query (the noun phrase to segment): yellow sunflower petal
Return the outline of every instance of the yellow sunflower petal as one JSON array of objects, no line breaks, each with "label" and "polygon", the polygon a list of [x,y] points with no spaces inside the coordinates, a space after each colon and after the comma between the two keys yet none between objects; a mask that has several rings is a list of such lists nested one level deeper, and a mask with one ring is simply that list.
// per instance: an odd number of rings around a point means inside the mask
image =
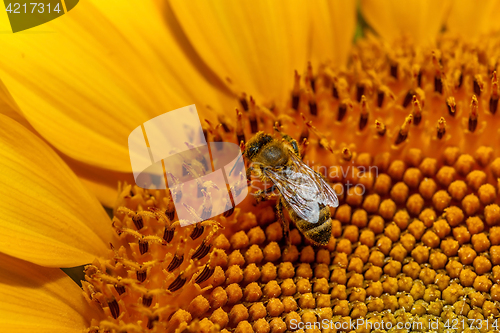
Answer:
[{"label": "yellow sunflower petal", "polygon": [[[79,174],[79,178],[82,183],[91,193],[95,194],[96,197],[103,206],[110,208],[112,208],[115,202],[118,195],[118,181],[114,181],[114,177],[111,179],[103,179],[96,177],[92,175],[88,178],[80,176]],[[127,183],[134,184],[133,174],[130,182]],[[109,172],[103,169],[103,173],[107,173]],[[121,173],[116,173],[117,176],[121,175]],[[123,179],[118,180],[123,182]]]},{"label": "yellow sunflower petal", "polygon": [[44,266],[57,267],[71,267],[91,262],[95,257],[104,254],[107,249],[112,232],[109,219],[97,200],[86,190],[75,175],[52,149],[38,137],[18,123],[4,115],[0,115],[0,212],[0,221],[2,228],[0,235],[0,252]]},{"label": "yellow sunflower petal", "polygon": [[410,37],[417,43],[423,44],[428,43],[432,43],[443,24],[446,16],[449,10],[450,1],[416,0],[408,0],[404,1],[396,0],[361,0],[361,8],[363,16],[369,25],[382,37],[388,40],[392,40],[403,37]]},{"label": "yellow sunflower petal", "polygon": [[311,58],[320,63],[326,60],[331,60],[333,65],[345,65],[350,48],[352,44],[356,23],[356,0],[347,0],[345,1],[311,1],[311,16],[313,24]]},{"label": "yellow sunflower petal", "polygon": [[[64,16],[24,32],[1,35],[2,53],[0,60],[0,76],[24,116],[37,131],[61,152],[77,160],[106,169],[130,172],[127,138],[131,131],[146,120],[163,113],[193,103],[203,106],[207,104],[217,105],[217,98],[211,86],[196,71],[177,47],[173,36],[169,33],[153,0],[141,1],[139,6],[136,2],[91,0],[82,2]],[[0,20],[7,21],[6,12],[1,12]]]},{"label": "yellow sunflower petal", "polygon": [[297,68],[300,72],[305,68],[309,51],[309,35],[311,22],[307,2],[286,0],[276,1],[259,0],[255,1],[234,1],[230,0],[216,1],[175,1],[168,1],[169,6],[164,10],[172,10],[175,16],[176,22],[169,21],[173,29],[179,29],[174,24],[179,24],[183,33],[201,58],[219,77],[223,81],[230,80],[235,91],[244,91],[255,96],[262,102],[262,98],[276,98],[289,91],[293,81],[293,71]]},{"label": "yellow sunflower petal", "polygon": [[[0,114],[3,114],[13,119],[27,128],[35,132],[33,128],[25,118],[21,114],[17,105],[13,99],[10,93],[7,89],[2,81],[0,79]],[[1,30],[1,25],[0,28]]]},{"label": "yellow sunflower petal", "polygon": [[0,326],[3,332],[31,333],[58,332],[64,333],[69,332],[81,333],[89,325],[89,319],[98,316],[85,300],[82,295],[82,289],[59,269],[42,267],[0,253]]},{"label": "yellow sunflower petal", "polygon": [[[103,169],[98,167],[94,167],[75,160],[61,154],[64,160],[76,174],[89,191],[94,194],[101,203],[107,207],[112,207],[118,194],[117,191],[118,181],[125,181],[132,183],[134,179],[132,174]],[[8,116],[32,131],[35,134],[40,135],[27,121],[20,113],[17,107],[2,82],[0,80],[0,113]]]},{"label": "yellow sunflower petal", "polygon": [[104,206],[112,208],[113,207],[118,196],[118,186],[119,182],[126,182],[131,185],[135,183],[134,177],[132,173],[125,173],[93,167],[93,168],[83,163],[64,156],[63,159],[66,163],[75,173],[88,190],[97,197],[97,198]]},{"label": "yellow sunflower petal", "polygon": [[486,33],[492,31],[498,31],[500,28],[500,21],[498,18],[498,14],[500,10],[500,0],[485,0],[480,2],[471,0],[461,0],[459,1],[454,1],[451,7],[450,14],[447,21],[447,29],[452,32],[457,33],[470,38],[479,37],[481,33]]}]

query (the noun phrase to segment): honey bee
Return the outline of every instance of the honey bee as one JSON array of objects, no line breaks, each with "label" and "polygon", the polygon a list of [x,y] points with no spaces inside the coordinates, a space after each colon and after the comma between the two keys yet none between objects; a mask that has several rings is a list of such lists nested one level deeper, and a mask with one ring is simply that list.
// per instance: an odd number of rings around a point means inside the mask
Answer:
[{"label": "honey bee", "polygon": [[286,239],[289,245],[289,229],[288,222],[284,219],[282,207],[286,208],[291,219],[302,234],[316,245],[327,245],[331,236],[331,215],[328,206],[338,207],[338,200],[335,192],[322,177],[321,175],[313,170],[302,161],[296,140],[287,135],[283,135],[281,140],[263,132],[259,132],[245,144],[244,155],[251,163],[247,171],[247,178],[250,179],[252,175],[256,176],[265,184],[274,184],[270,187],[253,193],[258,202],[269,199],[275,196],[279,197],[276,205],[278,217],[283,226]]}]

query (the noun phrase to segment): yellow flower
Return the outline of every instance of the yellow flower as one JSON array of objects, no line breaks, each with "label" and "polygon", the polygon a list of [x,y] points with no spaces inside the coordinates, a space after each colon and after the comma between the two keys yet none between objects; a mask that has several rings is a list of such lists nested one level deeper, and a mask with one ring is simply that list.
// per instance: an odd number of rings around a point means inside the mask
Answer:
[{"label": "yellow flower", "polygon": [[[7,88],[2,90],[6,106],[10,115],[22,116],[38,133],[61,153],[64,158],[107,206],[112,206],[116,195],[116,185],[119,178],[131,180],[127,143],[128,134],[139,124],[169,110],[196,103],[202,109],[207,105],[216,105],[219,99],[216,83],[207,81],[199,72],[195,70],[177,45],[173,33],[167,29],[154,1],[143,1],[139,7],[132,3],[89,1],[60,18],[25,32],[4,36],[2,41],[5,51],[1,61],[1,80]],[[9,30],[5,13],[3,30]]]},{"label": "yellow flower", "polygon": [[33,331],[67,331],[85,328],[90,322],[90,318],[100,315],[86,305],[77,285],[56,267],[71,267],[90,262],[97,256],[106,255],[109,241],[112,233],[108,216],[95,197],[90,194],[60,157],[43,141],[21,125],[8,117],[1,115],[0,150],[2,165],[1,189],[2,233],[0,237],[2,266],[0,270],[0,291],[2,298],[0,326],[5,330],[28,332]]},{"label": "yellow flower", "polygon": [[[355,25],[355,1],[318,2],[290,1],[215,2],[151,1],[132,3],[88,0],[69,14],[36,29],[4,38],[0,68],[3,108],[0,117],[0,202],[2,230],[0,237],[0,326],[7,331],[116,332],[234,330],[238,332],[283,332],[293,324],[333,319],[336,323],[360,318],[376,322],[421,322],[428,325],[434,320],[473,318],[498,324],[500,294],[500,212],[496,196],[500,159],[491,160],[497,151],[490,141],[499,137],[496,127],[498,37],[490,33],[499,27],[491,17],[499,3],[491,0],[480,7],[471,2],[361,1],[362,15],[380,37],[369,35],[350,48]],[[194,102],[212,122],[226,126],[208,126],[209,137],[235,142],[260,130],[271,132],[274,126],[298,139],[301,152],[308,164],[325,167],[326,176],[337,192],[341,205],[331,211],[332,236],[326,247],[313,247],[297,228],[290,231],[291,248],[285,248],[283,229],[269,203],[253,207],[251,198],[231,213],[184,228],[174,221],[173,199],[169,191],[145,190],[131,184],[126,141],[131,130],[156,115]],[[82,292],[57,268],[87,264]],[[97,201],[115,207],[112,222]],[[440,33],[445,22],[449,33]]]}]

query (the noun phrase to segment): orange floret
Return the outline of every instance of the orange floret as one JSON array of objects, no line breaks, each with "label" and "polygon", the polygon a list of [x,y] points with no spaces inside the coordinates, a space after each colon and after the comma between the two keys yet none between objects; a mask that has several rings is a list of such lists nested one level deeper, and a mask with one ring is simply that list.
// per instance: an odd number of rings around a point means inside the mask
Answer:
[{"label": "orange floret", "polygon": [[256,302],[258,303],[253,303],[249,310],[248,309],[248,313],[250,316],[250,320],[253,321],[257,320],[258,319],[263,318],[267,315],[267,311],[266,308],[262,302]]},{"label": "orange floret", "polygon": [[466,246],[462,246],[458,251],[458,255],[462,264],[467,265],[471,265],[476,257],[477,255],[476,251],[470,247]]},{"label": "orange floret", "polygon": [[448,260],[448,258],[444,253],[436,251],[436,252],[431,253],[429,260],[429,262],[432,268],[436,270],[444,268]]},{"label": "orange floret", "polygon": [[223,306],[227,303],[228,299],[226,291],[221,287],[219,286],[212,291],[210,298],[210,307],[215,309]]},{"label": "orange floret", "polygon": [[480,233],[472,236],[471,241],[475,251],[479,253],[489,250],[491,244],[486,234],[487,233]]},{"label": "orange floret", "polygon": [[416,193],[410,196],[406,203],[406,206],[409,212],[413,215],[418,216],[418,215],[422,210],[424,206],[424,199],[420,194]]},{"label": "orange floret", "polygon": [[255,244],[259,245],[264,243],[266,239],[266,238],[265,234],[261,227],[258,226],[253,228],[248,231],[249,243],[250,244]]},{"label": "orange floret", "polygon": [[480,200],[483,205],[486,205],[494,203],[496,199],[496,191],[494,186],[490,184],[485,184],[479,187],[478,194]]},{"label": "orange floret", "polygon": [[387,172],[388,174],[393,180],[397,181],[401,180],[406,169],[406,166],[404,162],[400,160],[396,160],[391,163]]},{"label": "orange floret", "polygon": [[335,218],[341,222],[342,224],[346,224],[350,222],[351,216],[351,206],[350,206],[346,204],[339,206],[336,211]]},{"label": "orange floret", "polygon": [[248,319],[249,317],[248,311],[246,307],[242,304],[236,304],[231,310],[229,314],[229,323],[233,326],[237,326],[240,322]]},{"label": "orange floret", "polygon": [[243,279],[244,284],[246,284],[257,281],[260,279],[261,274],[259,268],[253,263],[245,267],[243,274],[244,278]]},{"label": "orange floret", "polygon": [[268,322],[263,318],[261,318],[254,322],[252,327],[255,333],[266,333],[270,332],[270,326]]},{"label": "orange floret", "polygon": [[231,253],[228,257],[228,266],[236,265],[239,266],[244,266],[245,262],[245,260],[243,256],[239,250],[236,250],[232,252]]},{"label": "orange floret", "polygon": [[429,255],[429,251],[428,247],[420,245],[416,247],[415,248],[411,253],[411,255],[415,261],[419,263],[420,264],[426,263],[428,261]]},{"label": "orange floret", "polygon": [[297,289],[297,288],[293,280],[289,278],[283,281],[280,287],[281,287],[281,294],[285,296],[290,296],[296,293]]},{"label": "orange floret", "polygon": [[467,174],[466,179],[468,186],[472,188],[476,192],[482,185],[486,183],[486,175],[483,171],[477,170],[475,170]]},{"label": "orange floret", "polygon": [[482,255],[476,257],[473,262],[473,265],[477,274],[482,275],[491,271],[492,265],[489,259]]},{"label": "orange floret", "polygon": [[442,186],[447,187],[456,179],[456,172],[454,168],[448,166],[444,166],[439,169],[439,170],[436,175],[436,179]]},{"label": "orange floret", "polygon": [[226,272],[226,283],[228,284],[241,282],[243,279],[243,272],[239,265],[233,265],[228,268]]},{"label": "orange floret", "polygon": [[374,232],[375,234],[379,234],[383,232],[384,226],[384,220],[379,216],[375,216],[373,217],[372,217],[369,223],[368,228]]},{"label": "orange floret", "polygon": [[416,189],[423,178],[422,173],[419,169],[415,168],[408,168],[405,172],[403,176],[403,180],[405,184],[409,187],[413,189]]},{"label": "orange floret", "polygon": [[436,174],[437,168],[437,160],[433,158],[425,157],[421,163],[420,162],[419,168],[423,175],[427,177],[432,177]]},{"label": "orange floret", "polygon": [[299,304],[299,307],[307,309],[314,309],[316,306],[316,301],[312,294],[313,293],[305,293],[300,296],[298,304]]},{"label": "orange floret", "polygon": [[378,281],[380,278],[382,274],[382,268],[378,266],[373,265],[365,272],[364,276],[366,280]]},{"label": "orange floret", "polygon": [[441,239],[445,238],[445,237],[451,233],[451,229],[450,226],[445,219],[440,219],[435,222],[433,226],[433,229],[437,236]]},{"label": "orange floret", "polygon": [[448,257],[452,257],[457,255],[459,247],[459,245],[458,241],[452,238],[447,238],[441,242],[441,246],[440,247],[444,254]]},{"label": "orange floret", "polygon": [[210,321],[211,321],[214,323],[219,325],[219,327],[224,328],[229,322],[229,317],[227,313],[221,308],[219,308],[215,310],[210,317]]},{"label": "orange floret", "polygon": [[266,237],[268,241],[274,241],[276,242],[280,240],[283,236],[283,230],[280,222],[276,222],[271,224],[267,227],[265,231]]},{"label": "orange floret", "polygon": [[243,297],[243,292],[238,284],[234,283],[226,287],[226,291],[228,298],[228,304],[235,304],[240,301]]},{"label": "orange floret", "polygon": [[401,236],[400,241],[402,245],[407,252],[411,252],[413,249],[416,243],[416,238],[410,233],[406,233]]},{"label": "orange floret", "polygon": [[240,231],[231,236],[230,241],[230,243],[233,249],[240,249],[244,248],[248,246],[249,240],[248,236],[244,231]]},{"label": "orange floret", "polygon": [[391,189],[392,182],[390,177],[386,174],[378,174],[380,175],[376,178],[375,183],[373,188],[376,193],[380,195],[384,195],[388,194]]},{"label": "orange floret", "polygon": [[296,276],[298,277],[307,278],[311,278],[313,275],[313,273],[310,265],[305,263],[303,263],[299,265],[296,270]]},{"label": "orange floret", "polygon": [[457,160],[455,164],[455,167],[458,173],[463,176],[467,175],[472,169],[473,168],[475,163],[474,159],[471,155],[467,154],[462,154]]},{"label": "orange floret", "polygon": [[450,208],[445,209],[445,216],[450,226],[455,227],[462,223],[464,216],[463,212],[460,208],[455,206],[448,207]]},{"label": "orange floret", "polygon": [[380,201],[381,200],[379,195],[375,193],[374,194],[370,194],[365,197],[363,204],[363,208],[367,213],[372,214],[377,212],[379,207]]},{"label": "orange floret", "polygon": [[263,255],[262,251],[258,245],[254,244],[255,245],[251,245],[245,253],[244,258],[245,256],[245,260],[248,264],[252,263],[256,263],[256,264],[260,263],[263,259]]},{"label": "orange floret", "polygon": [[401,231],[399,226],[394,223],[390,223],[385,229],[384,234],[393,242],[395,242],[399,240],[400,235]]},{"label": "orange floret", "polygon": [[262,291],[260,287],[257,283],[253,282],[254,283],[251,283],[245,287],[244,296],[245,300],[249,302],[254,302],[258,300],[262,297]]},{"label": "orange floret", "polygon": [[491,205],[486,206],[484,210],[484,214],[486,223],[490,226],[500,225],[500,208],[499,206],[495,204],[491,204]]},{"label": "orange floret", "polygon": [[264,286],[263,291],[264,295],[268,298],[272,298],[279,297],[281,294],[281,289],[276,280],[273,280],[269,282]]},{"label": "orange floret", "polygon": [[408,186],[404,183],[403,182],[399,182],[392,186],[390,193],[392,200],[397,204],[403,204],[405,203],[407,199],[409,194],[409,190]]},{"label": "orange floret", "polygon": [[462,201],[462,207],[466,215],[472,215],[476,213],[479,209],[480,208],[480,204],[479,200],[477,196],[473,194],[468,194],[470,195],[465,196],[463,200]]},{"label": "orange floret", "polygon": [[463,199],[467,193],[468,189],[467,185],[464,181],[460,180],[456,180],[451,183],[448,187],[448,191],[452,198],[455,200],[459,201]]},{"label": "orange floret", "polygon": [[275,265],[271,263],[266,263],[261,269],[261,282],[264,283],[268,283],[268,282],[273,280],[276,279],[277,275],[277,270]]},{"label": "orange floret", "polygon": [[297,310],[298,306],[295,299],[293,297],[289,296],[283,298],[282,302],[284,306],[284,312],[288,313],[289,312]]},{"label": "orange floret", "polygon": [[382,201],[379,207],[379,212],[380,216],[387,220],[389,220],[393,217],[396,210],[396,204],[393,200],[389,199],[387,199]]},{"label": "orange floret", "polygon": [[274,298],[272,300],[271,298],[267,304],[267,311],[270,316],[275,317],[279,316],[284,310],[284,306],[280,299]]},{"label": "orange floret", "polygon": [[[358,241],[359,233],[358,227],[354,225],[348,225],[350,226],[346,226],[344,230],[343,237],[348,240],[352,243],[354,243]],[[339,244],[337,246],[340,244],[340,241]]]},{"label": "orange floret", "polygon": [[[366,227],[368,222],[367,213],[364,209],[357,209],[352,215],[351,221],[352,225],[351,227],[356,226],[354,227],[362,228]],[[344,232],[344,236],[345,238],[345,234]]]},{"label": "orange floret", "polygon": [[466,221],[467,227],[470,234],[473,235],[482,232],[484,229],[484,224],[482,220],[479,217],[475,216],[473,217],[469,217]]},{"label": "orange floret", "polygon": [[287,327],[284,321],[280,318],[273,318],[270,323],[271,331],[271,332],[276,333],[283,333],[285,332]]},{"label": "orange floret", "polygon": [[442,190],[440,190],[436,192],[432,198],[433,205],[437,211],[442,211],[448,207],[450,203],[451,199],[450,195],[446,191]]},{"label": "orange floret", "polygon": [[429,230],[422,236],[422,242],[427,246],[432,248],[436,248],[438,247],[440,243],[440,239],[433,231]]},{"label": "orange floret", "polygon": [[[264,249],[264,259],[267,261],[274,261],[278,260],[281,256],[281,250],[279,246],[276,242],[270,242]],[[313,255],[314,257],[314,252]]]},{"label": "orange floret", "polygon": [[424,223],[425,227],[430,228],[433,224],[437,217],[437,215],[433,208],[426,208],[421,212],[419,216],[419,220],[420,220]]}]

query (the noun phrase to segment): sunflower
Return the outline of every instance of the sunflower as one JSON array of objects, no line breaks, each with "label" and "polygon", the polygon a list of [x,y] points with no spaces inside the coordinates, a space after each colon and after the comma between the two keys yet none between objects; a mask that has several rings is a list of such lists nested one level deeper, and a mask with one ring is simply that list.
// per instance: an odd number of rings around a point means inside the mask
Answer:
[{"label": "sunflower", "polygon": [[[360,13],[371,29],[352,45],[356,22],[356,1],[321,2],[143,1],[139,4],[107,1],[86,1],[64,16],[34,30],[2,38],[5,45],[1,56],[2,108],[0,131],[2,217],[0,287],[0,325],[4,330],[34,332],[97,332],[232,331],[236,332],[335,331],[361,318],[364,325],[355,331],[369,333],[371,327],[405,324],[415,331],[469,329],[484,332],[498,332],[500,300],[500,211],[497,196],[500,160],[493,140],[497,140],[498,79],[496,73],[500,50],[495,17],[498,1],[473,2],[389,1],[362,0]],[[246,141],[258,131],[272,132],[274,127],[298,140],[303,160],[325,176],[339,196],[340,206],[331,210],[331,236],[327,246],[314,246],[297,228],[290,231],[288,248],[271,203],[255,205],[251,197],[231,212],[182,229],[175,220],[174,195],[169,191],[143,189],[133,185],[126,142],[129,132],[152,117],[188,104],[196,104],[206,122],[208,141]],[[85,265],[85,277],[81,288],[58,268]],[[100,203],[114,209],[111,221]]]}]

